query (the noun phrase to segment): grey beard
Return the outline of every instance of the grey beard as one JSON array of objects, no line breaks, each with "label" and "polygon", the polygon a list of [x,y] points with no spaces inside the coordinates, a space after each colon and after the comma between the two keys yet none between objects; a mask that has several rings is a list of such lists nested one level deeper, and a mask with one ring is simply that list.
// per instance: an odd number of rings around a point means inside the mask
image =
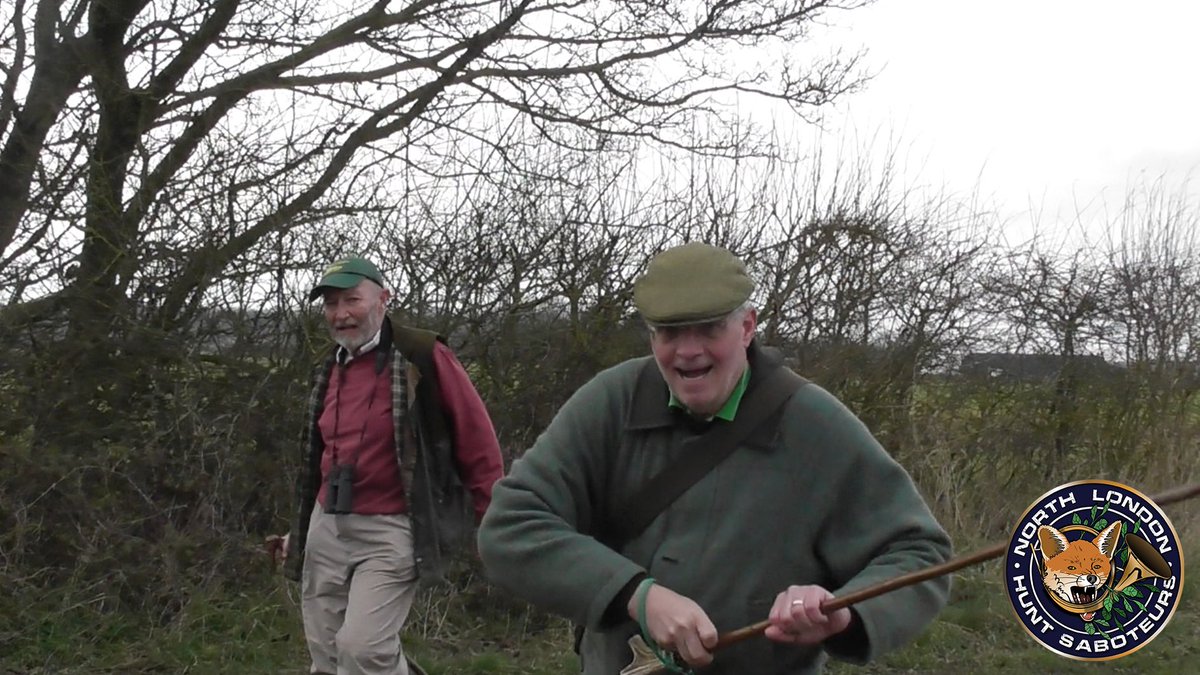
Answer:
[{"label": "grey beard", "polygon": [[336,344],[347,350],[351,356],[356,356],[358,350],[370,340],[370,337],[362,338],[350,338],[343,336],[334,335],[333,338]]},{"label": "grey beard", "polygon": [[378,316],[372,314],[367,317],[367,324],[359,326],[359,337],[355,338],[340,336],[334,328],[330,327],[330,334],[336,344],[347,350],[351,356],[356,356],[358,350],[368,343],[380,330],[384,316],[384,312],[379,312]]},{"label": "grey beard", "polygon": [[336,344],[345,349],[352,355],[354,355],[358,347],[361,347],[365,343],[361,340],[334,337],[334,339]]}]

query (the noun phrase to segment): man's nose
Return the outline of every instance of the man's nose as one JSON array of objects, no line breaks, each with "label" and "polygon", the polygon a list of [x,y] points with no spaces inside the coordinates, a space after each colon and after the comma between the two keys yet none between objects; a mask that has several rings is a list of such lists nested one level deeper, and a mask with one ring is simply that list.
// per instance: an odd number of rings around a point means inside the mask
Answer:
[{"label": "man's nose", "polygon": [[676,347],[677,352],[686,355],[698,354],[704,350],[705,342],[704,338],[695,331],[688,330],[683,332],[678,339]]}]

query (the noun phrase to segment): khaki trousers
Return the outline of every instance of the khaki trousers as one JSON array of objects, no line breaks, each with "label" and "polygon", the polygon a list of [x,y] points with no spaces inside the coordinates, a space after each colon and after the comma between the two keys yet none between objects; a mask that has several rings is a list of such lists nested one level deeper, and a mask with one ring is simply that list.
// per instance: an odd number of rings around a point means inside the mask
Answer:
[{"label": "khaki trousers", "polygon": [[311,517],[302,572],[302,611],[305,634],[312,662],[310,673],[325,675],[409,675],[399,635],[412,605],[417,585],[410,519],[404,514],[389,515],[325,514],[318,502]]}]

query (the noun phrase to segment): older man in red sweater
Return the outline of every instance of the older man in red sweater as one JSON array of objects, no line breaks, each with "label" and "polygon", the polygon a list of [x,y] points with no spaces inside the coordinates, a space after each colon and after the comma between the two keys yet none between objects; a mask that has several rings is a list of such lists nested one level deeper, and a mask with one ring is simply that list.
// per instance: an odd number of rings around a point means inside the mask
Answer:
[{"label": "older man in red sweater", "polygon": [[399,634],[414,599],[418,581],[441,577],[449,550],[470,535],[472,515],[477,524],[490,503],[492,486],[502,475],[502,460],[494,429],[482,400],[455,355],[435,333],[396,324],[386,315],[390,295],[376,266],[362,257],[349,257],[331,264],[311,293],[310,300],[323,299],[325,319],[336,345],[316,371],[309,401],[304,452],[297,481],[297,517],[283,544],[285,574],[302,582],[302,608],[313,673],[407,675],[415,670],[403,655]]}]

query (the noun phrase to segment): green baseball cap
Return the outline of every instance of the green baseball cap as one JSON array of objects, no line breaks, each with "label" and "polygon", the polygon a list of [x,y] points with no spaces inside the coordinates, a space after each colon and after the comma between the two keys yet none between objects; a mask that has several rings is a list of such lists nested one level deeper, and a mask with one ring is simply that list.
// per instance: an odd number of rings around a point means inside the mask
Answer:
[{"label": "green baseball cap", "polygon": [[726,249],[698,242],[692,242],[663,251],[651,260],[646,271],[634,284],[634,303],[646,322],[657,326],[684,325],[711,321],[723,318],[744,304],[749,298],[755,287],[754,281],[749,277],[744,263]]},{"label": "green baseball cap", "polygon": [[366,258],[352,256],[337,260],[325,269],[320,280],[310,293],[309,301],[317,300],[327,288],[342,289],[355,287],[365,279],[369,279],[382,287],[384,286],[382,275],[376,266]]}]

